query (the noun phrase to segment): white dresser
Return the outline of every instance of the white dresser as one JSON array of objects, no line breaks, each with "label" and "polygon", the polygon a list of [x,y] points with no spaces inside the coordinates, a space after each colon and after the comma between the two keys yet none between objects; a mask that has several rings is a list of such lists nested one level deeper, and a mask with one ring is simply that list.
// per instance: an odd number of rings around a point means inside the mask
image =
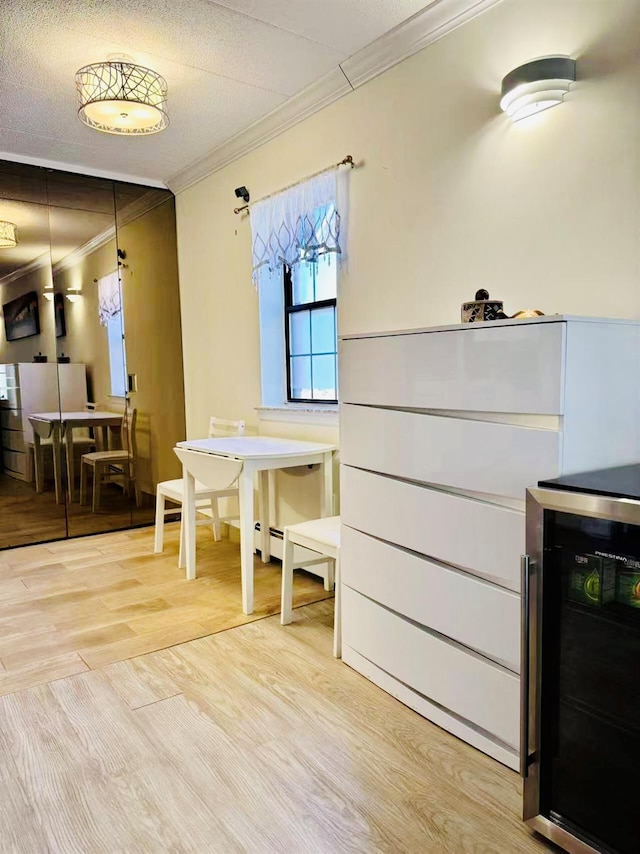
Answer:
[{"label": "white dresser", "polygon": [[345,337],[340,342],[340,383],[343,646],[344,661],[419,713],[514,769],[519,766],[520,556],[525,550],[524,498],[526,488],[547,477],[640,461],[640,323],[554,315],[527,321],[504,321]]},{"label": "white dresser", "polygon": [[85,408],[87,401],[86,365],[80,363],[21,363],[0,365],[0,446],[5,474],[20,480],[31,480],[32,475],[28,452],[29,444],[33,442],[33,430],[28,419],[35,412],[49,412],[58,410],[77,411]]}]

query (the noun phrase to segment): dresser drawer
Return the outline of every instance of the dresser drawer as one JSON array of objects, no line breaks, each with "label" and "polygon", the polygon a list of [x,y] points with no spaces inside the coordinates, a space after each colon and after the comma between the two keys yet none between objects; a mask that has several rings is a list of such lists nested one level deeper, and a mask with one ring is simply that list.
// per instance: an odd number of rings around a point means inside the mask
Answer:
[{"label": "dresser drawer", "polygon": [[21,410],[9,409],[4,409],[0,408],[0,427],[5,429],[23,430],[22,414]]},{"label": "dresser drawer", "polygon": [[527,488],[543,479],[556,477],[559,473],[560,447],[561,434],[557,431],[540,429],[352,405],[342,405],[340,411],[341,459],[345,464],[391,475],[453,488],[497,495],[524,500]]},{"label": "dresser drawer", "polygon": [[520,598],[517,594],[483,581],[471,575],[433,563],[427,559],[375,539],[343,525],[341,543],[341,570],[343,583],[386,607],[470,648],[518,673],[520,665]]},{"label": "dresser drawer", "polygon": [[434,635],[397,615],[345,586],[342,591],[342,606],[343,642],[383,670],[432,701],[488,732],[513,748],[518,744],[519,730],[519,678],[514,674]]},{"label": "dresser drawer", "polygon": [[449,563],[515,591],[520,591],[520,556],[525,552],[525,520],[523,512],[446,493],[348,467],[341,466],[341,517],[345,525],[444,562]]},{"label": "dresser drawer", "polygon": [[23,430],[18,430],[2,429],[0,433],[0,441],[2,448],[23,453],[26,451]]},{"label": "dresser drawer", "polygon": [[6,389],[6,399],[3,399],[3,406],[16,410],[21,409],[21,396],[19,387],[13,385],[9,385]]},{"label": "dresser drawer", "polygon": [[26,454],[10,450],[2,449],[2,453],[4,468],[9,472],[13,472],[20,475],[23,480],[26,473]]},{"label": "dresser drawer", "polygon": [[363,338],[346,339],[340,342],[340,382],[342,402],[396,407],[558,415],[563,413],[563,361],[566,323],[548,322],[456,330]]}]

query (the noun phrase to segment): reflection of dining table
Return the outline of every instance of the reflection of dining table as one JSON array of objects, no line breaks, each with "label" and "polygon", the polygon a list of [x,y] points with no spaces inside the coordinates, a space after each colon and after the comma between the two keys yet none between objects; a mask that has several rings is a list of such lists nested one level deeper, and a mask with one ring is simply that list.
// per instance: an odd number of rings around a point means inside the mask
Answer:
[{"label": "reflection of dining table", "polygon": [[66,441],[66,458],[68,485],[70,501],[74,501],[75,485],[75,461],[73,445],[73,432],[75,428],[85,428],[102,429],[102,448],[108,448],[108,430],[121,431],[123,417],[122,414],[106,411],[86,410],[88,411],[34,413],[28,417],[33,428],[34,442],[34,461],[36,485],[36,492],[41,493],[44,489],[44,470],[42,450],[42,439],[51,439],[53,457],[56,503],[62,503],[63,498],[61,462],[61,443],[63,435]]},{"label": "reflection of dining table", "polygon": [[[321,516],[333,516],[332,458],[335,445],[281,438],[258,436],[238,436],[177,442],[178,448],[203,454],[241,461],[243,465],[238,480],[239,493],[242,606],[245,615],[254,612],[253,556],[254,550],[254,474],[259,473],[260,541],[261,558],[264,563],[270,562],[269,471],[320,464],[321,474]],[[192,580],[196,575],[195,534],[195,480],[192,472],[183,466],[184,487],[183,516],[187,578]]]}]

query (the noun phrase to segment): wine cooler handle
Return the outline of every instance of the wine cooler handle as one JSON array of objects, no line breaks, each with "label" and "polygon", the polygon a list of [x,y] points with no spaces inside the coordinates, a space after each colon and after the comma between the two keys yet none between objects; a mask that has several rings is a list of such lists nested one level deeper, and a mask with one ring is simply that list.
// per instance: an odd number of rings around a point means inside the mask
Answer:
[{"label": "wine cooler handle", "polygon": [[520,679],[520,773],[523,778],[528,777],[529,741],[529,716],[530,664],[529,660],[530,644],[530,583],[532,562],[530,556],[525,554],[521,556],[521,656]]}]

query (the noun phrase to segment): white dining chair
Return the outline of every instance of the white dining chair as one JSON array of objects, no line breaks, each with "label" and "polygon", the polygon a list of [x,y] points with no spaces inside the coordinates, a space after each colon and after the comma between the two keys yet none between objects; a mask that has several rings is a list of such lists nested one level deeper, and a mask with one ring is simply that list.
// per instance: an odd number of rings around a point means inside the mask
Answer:
[{"label": "white dining chair", "polygon": [[[220,497],[224,497],[229,493],[233,494],[234,487],[243,467],[243,461],[176,447],[174,451],[188,473],[192,475],[196,482],[205,485],[208,490]],[[185,523],[185,515],[183,511],[181,519],[179,569],[186,567],[186,538],[188,534]],[[195,513],[191,514],[192,532],[195,535]],[[187,580],[193,580],[189,576],[187,567]]]},{"label": "white dining chair", "polygon": [[[182,478],[158,483],[156,490],[156,506],[154,548],[156,554],[164,551],[164,528],[165,518],[180,513],[182,520],[182,507],[184,495],[184,482]],[[197,480],[195,486],[196,512],[206,510],[211,512],[211,518],[196,519],[195,525],[212,525],[214,541],[219,541],[221,536],[220,523],[236,519],[237,515],[220,517],[218,499],[238,497],[238,489],[232,485],[228,489],[216,490]],[[211,416],[209,426],[209,438],[218,438],[245,435],[245,422],[221,419]],[[183,540],[181,528],[179,567],[183,569]],[[166,509],[166,500],[168,500],[180,506]]]},{"label": "white dining chair", "polygon": [[[293,570],[307,567],[326,562],[327,558],[334,564],[333,579],[329,579],[332,587],[335,581],[334,634],[333,653],[336,658],[341,657],[341,605],[340,582],[340,516],[334,516],[301,522],[284,528],[282,579],[281,610],[281,625],[291,624],[293,617]],[[294,561],[294,548],[297,545],[317,553],[319,557],[303,561]]]}]

